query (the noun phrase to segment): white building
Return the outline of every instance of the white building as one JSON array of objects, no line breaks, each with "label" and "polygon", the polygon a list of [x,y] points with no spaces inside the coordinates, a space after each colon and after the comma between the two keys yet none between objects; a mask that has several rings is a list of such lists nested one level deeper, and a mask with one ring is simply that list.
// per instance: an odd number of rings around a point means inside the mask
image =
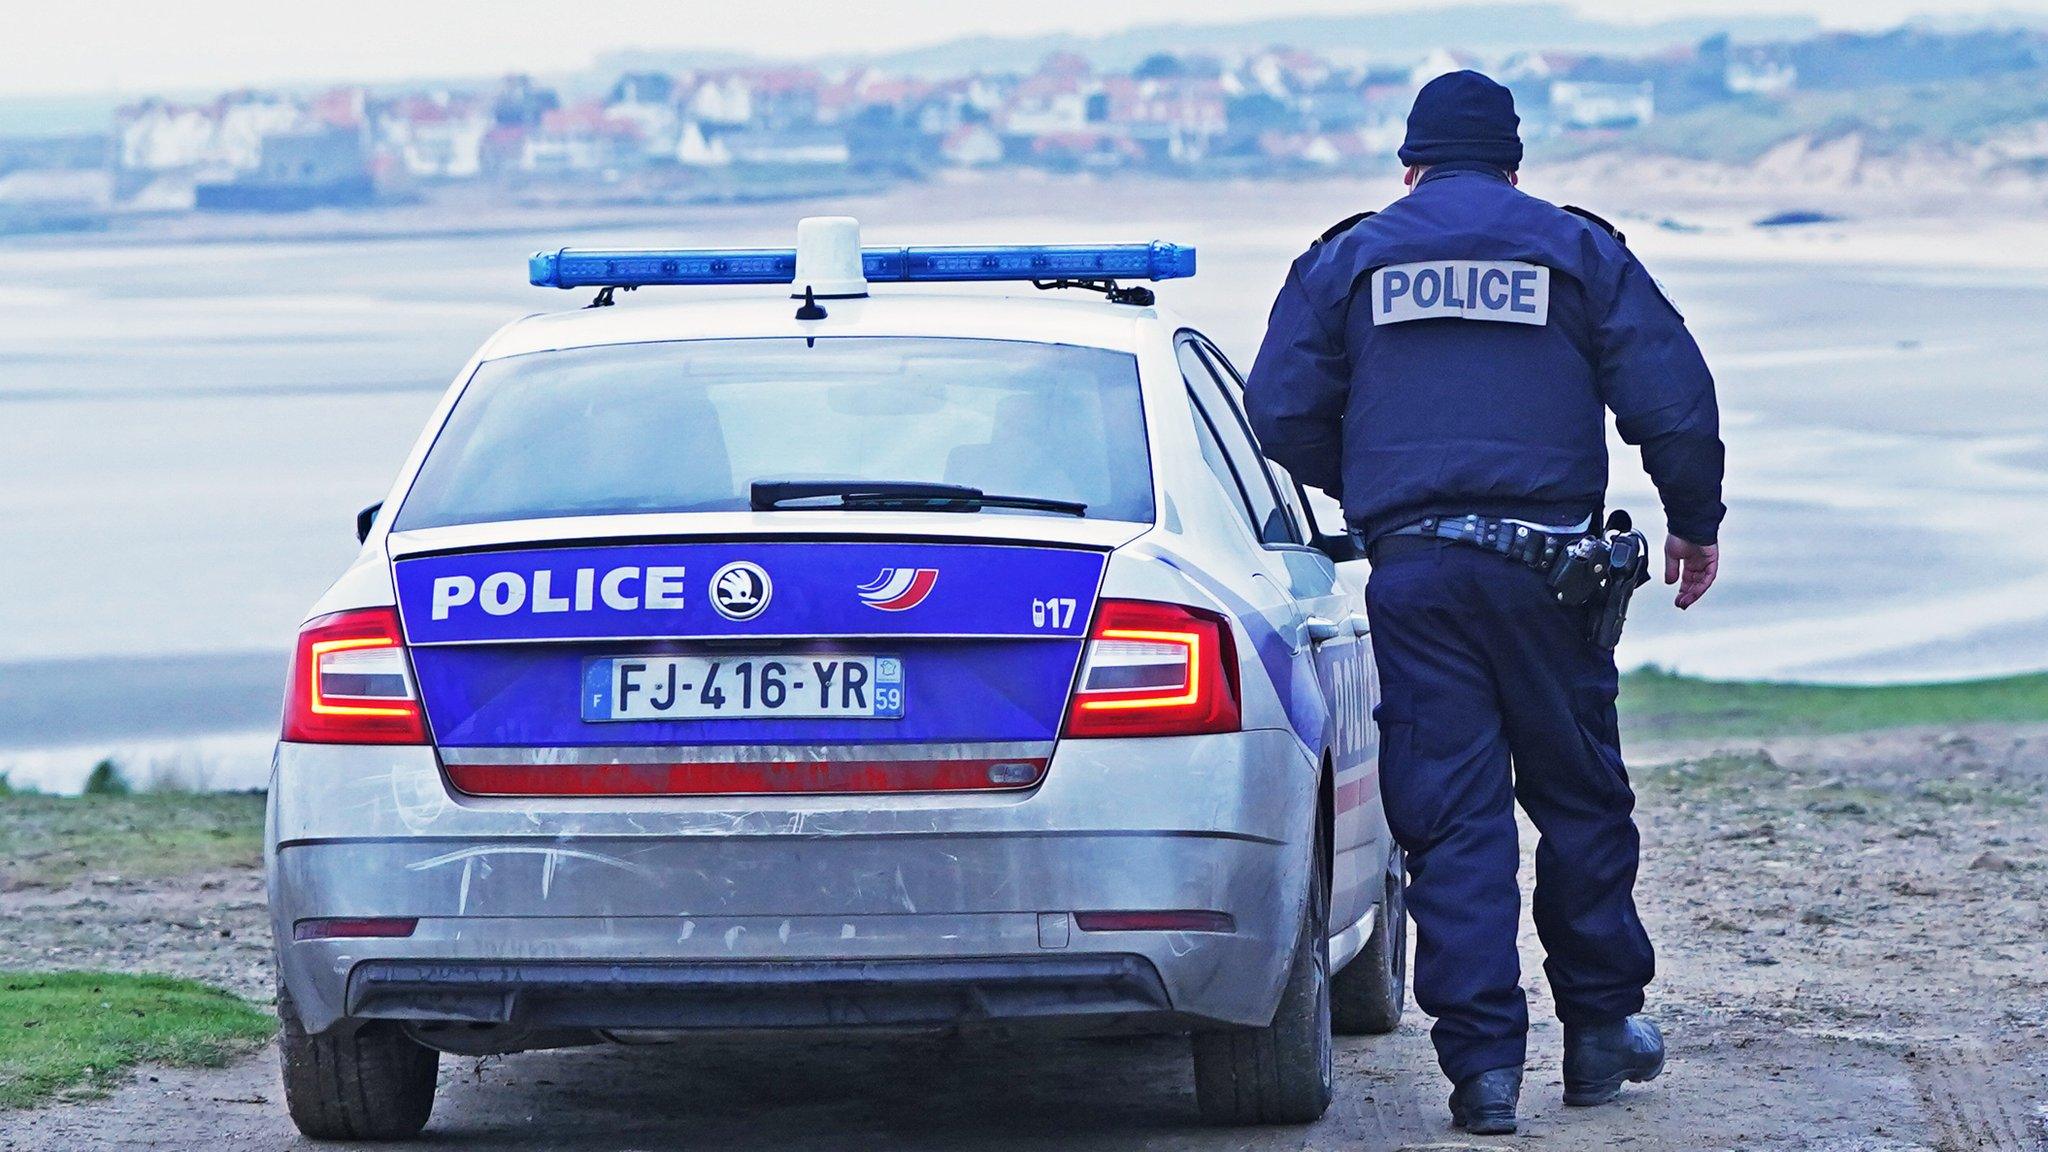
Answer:
[{"label": "white building", "polygon": [[1774,96],[1789,92],[1796,86],[1797,68],[1789,63],[1767,59],[1736,59],[1729,62],[1725,70],[1724,81],[1729,92],[1739,94]]},{"label": "white building", "polygon": [[1003,118],[1004,128],[1009,134],[1031,136],[1084,131],[1089,128],[1087,95],[1079,91],[1020,96]]},{"label": "white building", "polygon": [[405,102],[378,118],[378,132],[383,141],[393,149],[409,176],[426,179],[468,179],[481,174],[483,143],[494,125],[488,110],[479,103],[454,101],[444,93],[422,100]]},{"label": "white building", "polygon": [[751,90],[738,76],[729,76],[722,79],[707,79],[699,85],[688,102],[688,115],[695,120],[714,125],[735,126],[747,124],[753,119],[753,106]]},{"label": "white building", "polygon": [[941,145],[941,153],[948,162],[956,166],[969,167],[992,165],[1003,160],[1004,150],[1000,139],[990,128],[982,124],[960,126],[945,137]]},{"label": "white building", "polygon": [[172,105],[154,101],[125,115],[120,123],[117,152],[119,167],[135,172],[163,172],[208,167],[248,171],[258,166],[264,136],[297,130],[305,125],[305,117],[296,105],[268,98],[256,98],[207,107]]},{"label": "white building", "polygon": [[674,158],[678,163],[691,167],[714,168],[730,166],[733,157],[721,138],[708,136],[697,121],[685,121],[677,134]]},{"label": "white building", "polygon": [[172,173],[208,179],[230,179],[237,173],[253,171],[260,165],[264,137],[306,131],[320,126],[296,104],[275,97],[242,95],[208,105],[185,106],[152,101],[120,113],[116,129],[116,159],[118,168],[130,173]]},{"label": "white building", "polygon": [[214,143],[214,160],[232,165],[238,169],[252,169],[260,165],[263,141],[266,136],[290,134],[311,128],[297,104],[269,98],[258,98],[229,104],[221,111]]},{"label": "white building", "polygon": [[1556,81],[1551,88],[1552,108],[1565,125],[1575,128],[1631,128],[1646,125],[1654,119],[1654,86],[1652,82],[1626,83],[1580,81]]},{"label": "white building", "polygon": [[213,118],[200,109],[152,103],[133,114],[120,125],[117,152],[119,166],[130,171],[168,171],[195,166],[204,162],[209,154],[216,127]]}]

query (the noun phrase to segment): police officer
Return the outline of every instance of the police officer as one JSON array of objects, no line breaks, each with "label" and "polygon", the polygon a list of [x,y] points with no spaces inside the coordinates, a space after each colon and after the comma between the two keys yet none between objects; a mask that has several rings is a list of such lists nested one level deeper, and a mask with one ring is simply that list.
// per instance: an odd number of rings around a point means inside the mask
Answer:
[{"label": "police officer", "polygon": [[1384,210],[1343,221],[1292,264],[1247,387],[1247,409],[1266,452],[1300,480],[1336,495],[1373,561],[1367,596],[1383,688],[1381,778],[1386,813],[1408,861],[1407,905],[1417,929],[1413,987],[1448,1079],[1453,1123],[1471,1133],[1513,1133],[1528,1027],[1517,952],[1517,799],[1539,831],[1533,911],[1564,1036],[1565,1103],[1598,1105],[1662,1070],[1663,1038],[1641,1013],[1654,955],[1632,899],[1639,847],[1616,725],[1617,672],[1611,651],[1587,639],[1584,616],[1551,596],[1541,558],[1599,526],[1607,478],[1605,410],[1641,453],[1667,514],[1666,583],[1679,583],[1678,607],[1698,601],[1716,577],[1723,457],[1712,378],[1681,317],[1615,230],[1590,214],[1545,203],[1516,189],[1523,150],[1510,91],[1468,70],[1436,78],[1418,94],[1401,151],[1410,193]]}]

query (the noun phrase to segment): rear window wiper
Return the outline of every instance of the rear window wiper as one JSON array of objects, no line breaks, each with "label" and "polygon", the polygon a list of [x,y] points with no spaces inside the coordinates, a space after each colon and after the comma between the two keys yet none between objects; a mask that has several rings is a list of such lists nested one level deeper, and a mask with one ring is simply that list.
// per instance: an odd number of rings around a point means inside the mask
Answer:
[{"label": "rear window wiper", "polygon": [[751,506],[755,511],[816,508],[895,511],[977,511],[987,508],[1010,508],[1085,516],[1087,506],[1083,502],[1028,496],[991,494],[966,485],[902,481],[856,481],[852,480],[788,481],[760,480],[751,484]]}]

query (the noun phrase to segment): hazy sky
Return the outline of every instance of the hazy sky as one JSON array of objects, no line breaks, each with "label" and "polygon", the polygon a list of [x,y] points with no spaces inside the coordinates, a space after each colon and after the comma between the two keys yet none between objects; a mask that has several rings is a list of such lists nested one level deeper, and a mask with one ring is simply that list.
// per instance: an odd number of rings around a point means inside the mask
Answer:
[{"label": "hazy sky", "polygon": [[[1278,13],[1393,10],[1418,7],[1426,0],[969,0],[603,0],[573,4],[554,0],[334,0],[321,4],[284,0],[71,0],[39,4],[21,0],[0,18],[0,92],[15,94],[137,94],[307,80],[368,80],[428,76],[483,76],[514,69],[546,73],[575,70],[604,50],[626,46],[725,49],[789,56],[913,46],[963,35],[1071,31],[1086,34],[1167,21],[1222,22]],[[1886,26],[1927,11],[1952,13],[1991,5],[1944,0],[1571,0],[1582,13],[1618,20],[1646,21],[1676,15],[1755,12],[1810,13],[1828,24],[1847,27]],[[2048,0],[1990,0],[2000,9],[2048,15]]]}]

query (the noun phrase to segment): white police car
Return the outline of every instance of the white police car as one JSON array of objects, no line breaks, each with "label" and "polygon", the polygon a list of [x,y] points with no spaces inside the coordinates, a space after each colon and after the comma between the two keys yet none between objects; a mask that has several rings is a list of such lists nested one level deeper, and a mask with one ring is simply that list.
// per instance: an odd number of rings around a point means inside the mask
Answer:
[{"label": "white police car", "polygon": [[[313,610],[298,639],[270,796],[267,865],[278,954],[286,1099],[300,1130],[319,1137],[392,1137],[420,1130],[431,1110],[438,1051],[470,1054],[747,1029],[1020,1025],[1192,1031],[1200,1112],[1224,1123],[1311,1121],[1331,1100],[1330,1032],[1391,1030],[1405,991],[1398,858],[1378,803],[1373,664],[1349,537],[1318,534],[1298,487],[1259,456],[1239,408],[1239,379],[1212,344],[1122,280],[1190,275],[1194,251],[1170,246],[861,250],[852,220],[805,220],[796,251],[554,252],[534,258],[534,283],[570,287],[779,282],[800,292],[587,309],[509,324],[458,375],[384,502],[359,521],[364,550]],[[1083,281],[1110,299],[867,293],[882,279]]]}]

